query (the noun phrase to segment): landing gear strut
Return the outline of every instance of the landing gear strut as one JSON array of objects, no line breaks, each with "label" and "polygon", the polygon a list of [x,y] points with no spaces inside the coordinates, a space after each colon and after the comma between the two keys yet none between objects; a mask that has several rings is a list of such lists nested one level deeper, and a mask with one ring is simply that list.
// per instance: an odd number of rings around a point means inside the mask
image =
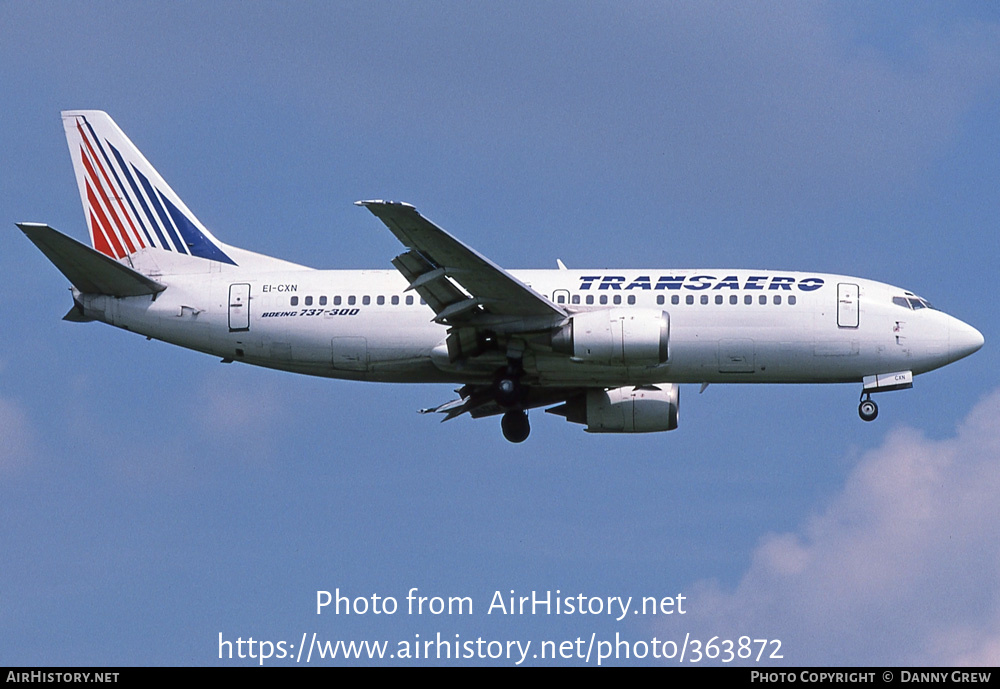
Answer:
[{"label": "landing gear strut", "polygon": [[515,407],[524,396],[525,390],[520,379],[524,372],[520,359],[509,358],[507,367],[499,370],[494,385],[494,392],[497,403],[503,407]]},{"label": "landing gear strut", "polygon": [[510,442],[515,443],[520,443],[527,439],[530,432],[530,426],[527,412],[520,409],[513,409],[504,413],[502,418],[501,425],[504,437]]},{"label": "landing gear strut", "polygon": [[521,381],[524,371],[522,358],[523,354],[523,344],[512,343],[508,348],[507,357],[507,366],[498,370],[493,389],[495,400],[500,407],[506,410],[502,418],[501,426],[504,437],[512,443],[520,443],[527,439],[530,432],[530,427],[527,413],[521,405],[528,391]]},{"label": "landing gear strut", "polygon": [[866,393],[859,405],[858,409],[860,418],[865,421],[868,422],[875,420],[878,415],[878,409],[877,405],[870,397],[870,393]]}]

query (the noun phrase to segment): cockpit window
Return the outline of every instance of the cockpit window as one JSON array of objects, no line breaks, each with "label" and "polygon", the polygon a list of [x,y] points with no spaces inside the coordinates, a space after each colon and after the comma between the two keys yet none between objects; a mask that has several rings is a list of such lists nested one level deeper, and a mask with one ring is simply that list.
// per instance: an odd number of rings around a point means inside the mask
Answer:
[{"label": "cockpit window", "polygon": [[893,303],[908,309],[917,310],[926,308],[931,309],[935,308],[925,299],[915,296],[911,296],[903,297],[897,296],[892,298]]}]

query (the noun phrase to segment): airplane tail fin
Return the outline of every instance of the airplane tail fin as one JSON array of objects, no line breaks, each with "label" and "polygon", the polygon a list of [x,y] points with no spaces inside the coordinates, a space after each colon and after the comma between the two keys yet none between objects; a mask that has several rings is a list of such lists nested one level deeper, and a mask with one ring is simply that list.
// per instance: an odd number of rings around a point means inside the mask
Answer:
[{"label": "airplane tail fin", "polygon": [[229,254],[231,249],[214,238],[105,111],[62,111],[62,118],[93,248],[108,257],[119,260],[143,249],[157,249],[235,265]]}]

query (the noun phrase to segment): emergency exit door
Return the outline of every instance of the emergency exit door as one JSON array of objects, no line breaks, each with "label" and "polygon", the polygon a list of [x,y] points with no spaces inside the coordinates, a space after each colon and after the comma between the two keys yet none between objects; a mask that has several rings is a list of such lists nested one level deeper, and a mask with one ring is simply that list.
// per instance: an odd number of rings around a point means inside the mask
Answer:
[{"label": "emergency exit door", "polygon": [[838,298],[837,321],[839,327],[854,328],[859,327],[859,286],[851,283],[840,283],[838,286]]},{"label": "emergency exit door", "polygon": [[249,299],[250,301],[250,284],[231,284],[229,294],[229,329],[231,332],[236,331],[245,331],[249,330],[250,322]]}]

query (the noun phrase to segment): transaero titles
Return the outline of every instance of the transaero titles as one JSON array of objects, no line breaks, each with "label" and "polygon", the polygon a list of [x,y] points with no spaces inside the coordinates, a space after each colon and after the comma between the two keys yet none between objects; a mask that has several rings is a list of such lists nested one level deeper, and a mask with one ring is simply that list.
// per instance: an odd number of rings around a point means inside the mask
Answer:
[{"label": "transaero titles", "polygon": [[693,291],[710,290],[752,290],[789,291],[795,288],[803,292],[810,292],[821,288],[824,284],[824,279],[817,277],[808,277],[801,279],[792,276],[772,275],[749,275],[742,277],[735,275],[730,275],[720,278],[713,275],[700,274],[691,276],[679,275],[667,275],[654,278],[649,275],[642,275],[629,279],[621,275],[599,275],[581,276],[579,290],[584,291],[593,289],[602,290],[677,290],[684,289]]}]

